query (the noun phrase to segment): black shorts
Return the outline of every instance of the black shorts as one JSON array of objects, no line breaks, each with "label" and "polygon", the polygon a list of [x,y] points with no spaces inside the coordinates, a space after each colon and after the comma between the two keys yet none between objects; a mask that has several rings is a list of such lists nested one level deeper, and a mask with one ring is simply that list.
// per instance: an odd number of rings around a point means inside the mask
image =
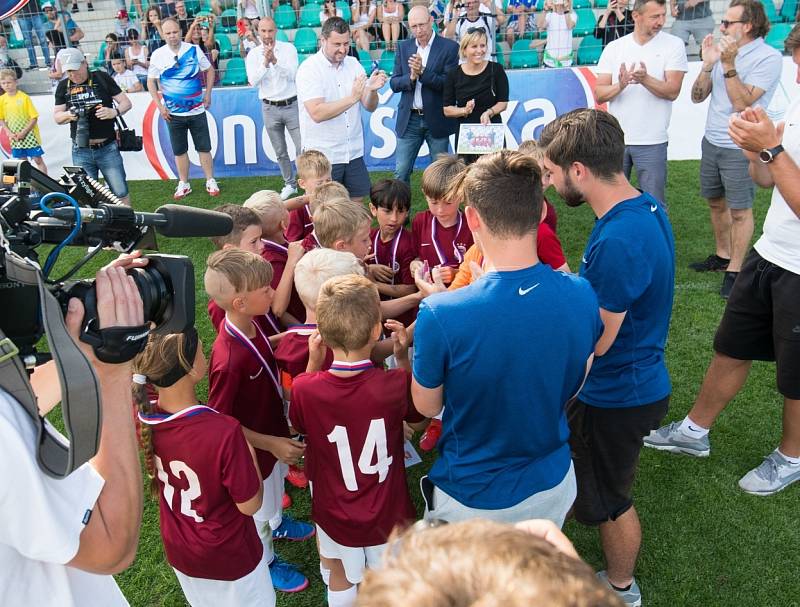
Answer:
[{"label": "black shorts", "polygon": [[586,525],[596,525],[616,519],[630,509],[633,503],[631,494],[644,437],[660,425],[668,410],[669,396],[662,400],[642,406],[621,408],[603,408],[590,406],[577,399],[568,406],[567,412],[571,435],[570,442],[577,483],[577,495],[574,505],[574,514],[577,521]]},{"label": "black shorts", "polygon": [[776,361],[777,370],[777,388],[784,397],[795,400],[800,399],[800,276],[769,262],[752,249],[747,257],[733,287],[714,340],[714,349],[719,353],[738,360]]},{"label": "black shorts", "polygon": [[170,139],[174,156],[180,156],[188,153],[188,134],[190,131],[196,152],[211,152],[211,142],[206,113],[204,113],[187,116],[170,114],[170,119],[167,123]]}]

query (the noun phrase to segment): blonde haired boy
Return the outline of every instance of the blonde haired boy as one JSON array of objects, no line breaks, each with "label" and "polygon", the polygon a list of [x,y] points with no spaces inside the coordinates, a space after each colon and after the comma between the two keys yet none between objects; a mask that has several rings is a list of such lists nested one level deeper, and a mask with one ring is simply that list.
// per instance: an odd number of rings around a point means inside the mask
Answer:
[{"label": "blonde haired boy", "polygon": [[312,210],[308,204],[318,188],[323,184],[331,181],[331,164],[325,155],[317,150],[307,150],[298,156],[296,160],[298,183],[305,193],[301,196],[286,201],[287,208],[292,208],[286,233],[286,237],[290,242],[302,240],[313,231]]}]

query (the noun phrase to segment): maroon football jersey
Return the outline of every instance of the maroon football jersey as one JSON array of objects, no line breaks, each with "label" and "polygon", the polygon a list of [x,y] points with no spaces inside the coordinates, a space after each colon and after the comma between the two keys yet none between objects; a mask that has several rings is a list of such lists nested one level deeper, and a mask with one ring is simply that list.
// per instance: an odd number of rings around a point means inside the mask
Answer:
[{"label": "maroon football jersey", "polygon": [[305,251],[308,252],[317,248],[322,248],[322,247],[312,229],[312,232],[305,236],[302,241],[302,246]]},{"label": "maroon football jersey", "polygon": [[[309,354],[308,342],[309,336],[316,328],[316,324],[307,324],[288,328],[286,333],[275,350],[275,359],[279,368],[289,374],[292,379],[305,372],[308,364]],[[329,368],[333,361],[333,353],[330,348],[326,348],[326,355],[322,367],[323,372]]]},{"label": "maroon football jersey", "polygon": [[[416,284],[410,269],[410,264],[417,256],[417,249],[412,233],[402,228],[399,234],[399,240],[394,239],[386,243],[382,241],[379,235],[379,228],[373,228],[370,234],[372,242],[372,252],[375,253],[374,263],[385,265],[395,269],[395,275],[391,284],[400,284],[411,285]],[[417,306],[399,315],[397,320],[407,327],[415,321],[418,309]],[[384,334],[388,337],[391,333],[385,329]],[[389,297],[381,296],[382,300],[390,299]]]},{"label": "maroon football jersey", "polygon": [[[446,265],[457,269],[463,259],[464,254],[473,245],[473,236],[462,214],[458,213],[460,220],[454,225],[446,228],[441,226],[428,210],[415,215],[412,222],[412,230],[417,249],[417,256],[423,261],[427,260],[431,268],[440,265]],[[431,232],[435,228],[435,243]]]},{"label": "maroon football jersey", "polygon": [[290,211],[286,233],[287,240],[291,242],[302,240],[313,231],[313,223],[311,217],[309,205],[307,204],[300,208]]},{"label": "maroon football jersey", "polygon": [[170,416],[151,426],[155,465],[160,489],[159,504],[161,533],[168,561],[175,568],[188,576],[218,580],[236,580],[250,573],[261,560],[263,547],[251,517],[242,514],[235,505],[252,499],[258,493],[260,482],[239,423],[233,418],[203,407],[187,413]]},{"label": "maroon football jersey", "polygon": [[[262,257],[271,264],[273,271],[273,276],[271,284],[273,289],[277,289],[283,274],[286,265],[288,252],[286,246],[287,243],[281,244],[266,240],[261,240],[264,244],[262,252]],[[287,312],[300,322],[305,319],[305,308],[294,286],[293,282],[290,299]]]},{"label": "maroon football jersey", "polygon": [[[279,325],[271,313],[255,317],[256,321],[268,337],[275,335],[281,332]],[[213,299],[209,299],[207,310],[214,330],[218,333],[221,324],[225,317],[225,312]]]},{"label": "maroon football jersey", "polygon": [[[213,345],[209,363],[209,406],[238,420],[243,427],[258,433],[275,436],[289,437],[289,431],[283,409],[283,401],[273,381],[273,376],[278,380],[278,372],[270,346],[258,333],[252,341],[264,359],[271,367],[272,375],[263,367],[261,362],[249,348],[226,330],[223,325]],[[263,479],[271,473],[277,459],[269,452],[256,448],[257,456]]]},{"label": "maroon football jersey", "polygon": [[416,516],[406,485],[404,454],[403,420],[417,422],[424,419],[413,407],[410,397],[410,373],[399,369],[388,371],[374,368],[349,377],[340,377],[324,371],[299,375],[294,381],[290,416],[293,427],[306,436],[305,471],[313,485],[312,504],[312,518],[338,544],[353,547],[366,547],[385,543],[394,526],[413,520]]}]

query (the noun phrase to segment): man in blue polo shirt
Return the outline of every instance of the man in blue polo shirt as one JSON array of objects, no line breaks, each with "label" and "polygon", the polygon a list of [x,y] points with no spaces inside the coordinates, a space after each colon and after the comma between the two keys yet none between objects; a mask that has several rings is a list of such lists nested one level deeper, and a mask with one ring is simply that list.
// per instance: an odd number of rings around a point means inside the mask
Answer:
[{"label": "man in blue polo shirt", "polygon": [[670,223],[661,205],[653,197],[632,187],[623,174],[624,136],[617,120],[607,112],[585,109],[567,113],[546,127],[539,141],[545,153],[544,166],[550,173],[551,181],[570,207],[587,202],[598,217],[582,258],[580,274],[590,282],[598,298],[605,329],[595,348],[595,361],[577,400],[569,405],[570,438],[578,488],[574,511],[577,521],[598,527],[608,570],[599,573],[628,605],[641,605],[641,594],[633,576],[641,540],[641,527],[630,496],[644,436],[659,425],[667,411],[671,386],[664,355],[674,292],[674,242]]},{"label": "man in blue polo shirt", "polygon": [[438,443],[440,456],[422,485],[427,517],[455,521],[479,517],[509,523],[532,518],[547,518],[561,526],[575,498],[575,474],[571,464],[565,403],[577,394],[593,356],[594,345],[602,330],[596,297],[586,280],[556,271],[539,262],[536,252],[536,235],[543,204],[541,174],[536,161],[518,152],[505,151],[483,157],[466,169],[448,197],[466,201],[465,218],[483,252],[487,271],[479,280],[457,291],[432,295],[421,303],[416,328],[412,391],[416,408],[430,418],[444,409],[442,433]]}]

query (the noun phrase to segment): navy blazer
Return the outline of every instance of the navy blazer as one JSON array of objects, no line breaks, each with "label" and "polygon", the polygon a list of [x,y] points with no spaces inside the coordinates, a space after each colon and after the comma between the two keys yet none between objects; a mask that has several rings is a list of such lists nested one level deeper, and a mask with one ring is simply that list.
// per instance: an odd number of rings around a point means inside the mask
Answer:
[{"label": "navy blazer", "polygon": [[[445,118],[443,112],[442,92],[448,73],[458,67],[458,43],[437,34],[433,39],[426,66],[420,79],[424,113],[423,118],[432,136],[436,138],[448,137],[456,131],[458,124],[456,120]],[[395,132],[398,137],[402,137],[407,127],[414,99],[415,85],[411,84],[408,59],[417,52],[417,43],[415,38],[411,37],[399,43],[395,58],[393,75],[390,80],[390,86],[393,91],[402,93],[397,112]]]}]

